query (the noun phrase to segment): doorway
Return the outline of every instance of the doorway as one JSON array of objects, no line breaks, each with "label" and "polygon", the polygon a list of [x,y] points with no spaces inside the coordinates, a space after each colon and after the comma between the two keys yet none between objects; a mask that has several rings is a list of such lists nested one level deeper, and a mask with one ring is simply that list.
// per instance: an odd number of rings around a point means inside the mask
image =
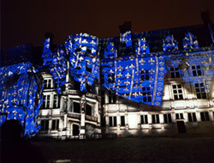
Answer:
[{"label": "doorway", "polygon": [[184,122],[185,121],[177,121],[178,134],[179,133],[186,133],[186,128]]},{"label": "doorway", "polygon": [[73,136],[79,136],[79,125],[77,125],[73,124]]}]

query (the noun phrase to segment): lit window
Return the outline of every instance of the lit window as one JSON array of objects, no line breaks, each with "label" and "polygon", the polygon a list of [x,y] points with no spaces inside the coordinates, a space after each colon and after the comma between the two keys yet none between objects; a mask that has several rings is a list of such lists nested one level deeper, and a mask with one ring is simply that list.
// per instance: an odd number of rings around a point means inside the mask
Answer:
[{"label": "lit window", "polygon": [[183,99],[182,90],[181,85],[172,85],[174,97],[174,100],[179,100]]},{"label": "lit window", "polygon": [[206,99],[206,95],[205,90],[204,83],[196,83],[195,85],[196,95],[198,99]]},{"label": "lit window", "polygon": [[123,116],[121,116],[121,126],[125,126],[125,117]]},{"label": "lit window", "polygon": [[171,78],[180,78],[180,76],[179,69],[177,68],[170,68],[171,76]]},{"label": "lit window", "polygon": [[199,65],[195,66],[192,66],[192,72],[193,76],[202,76],[201,66]]},{"label": "lit window", "polygon": [[159,115],[157,114],[153,114],[152,117],[152,123],[160,123],[159,119]]},{"label": "lit window", "polygon": [[184,119],[183,114],[184,113],[176,113],[176,119]]},{"label": "lit window", "polygon": [[171,114],[164,114],[164,123],[172,123],[172,121]]},{"label": "lit window", "polygon": [[149,74],[148,70],[142,70],[141,73],[141,80],[145,81],[143,80],[149,80]]},{"label": "lit window", "polygon": [[143,99],[144,102],[151,102],[151,96],[150,87],[142,87],[142,91]]},{"label": "lit window", "polygon": [[207,112],[200,112],[201,117],[201,121],[209,121],[210,120],[209,115],[209,113]]},{"label": "lit window", "polygon": [[117,126],[117,119],[116,118],[118,117],[115,116],[113,117],[109,117],[109,126]]},{"label": "lit window", "polygon": [[53,108],[57,108],[58,106],[58,95],[54,95],[54,99]]},{"label": "lit window", "polygon": [[59,120],[52,120],[52,130],[58,130],[59,128]]},{"label": "lit window", "polygon": [[146,115],[141,115],[141,124],[148,124],[148,116]]},{"label": "lit window", "polygon": [[46,89],[51,88],[51,79],[48,79],[44,80],[44,88]]},{"label": "lit window", "polygon": [[49,108],[50,106],[50,95],[44,95],[43,98],[44,102],[43,100],[43,108]]},{"label": "lit window", "polygon": [[195,113],[188,113],[188,121],[191,122],[197,122],[196,115]]},{"label": "lit window", "polygon": [[43,131],[47,131],[49,127],[49,120],[41,120],[41,130]]}]

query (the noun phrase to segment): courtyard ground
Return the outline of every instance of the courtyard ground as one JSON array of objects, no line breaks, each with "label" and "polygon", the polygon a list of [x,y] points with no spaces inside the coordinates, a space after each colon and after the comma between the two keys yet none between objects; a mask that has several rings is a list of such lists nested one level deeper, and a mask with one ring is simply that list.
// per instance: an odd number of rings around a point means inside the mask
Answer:
[{"label": "courtyard ground", "polygon": [[41,151],[43,159],[48,163],[55,162],[70,162],[75,163],[84,162],[124,162],[137,162],[148,163],[152,162],[159,163],[214,163],[214,137],[186,137],[164,138],[155,138],[121,138],[111,139],[89,140],[53,140],[33,141],[29,142],[34,146]]}]

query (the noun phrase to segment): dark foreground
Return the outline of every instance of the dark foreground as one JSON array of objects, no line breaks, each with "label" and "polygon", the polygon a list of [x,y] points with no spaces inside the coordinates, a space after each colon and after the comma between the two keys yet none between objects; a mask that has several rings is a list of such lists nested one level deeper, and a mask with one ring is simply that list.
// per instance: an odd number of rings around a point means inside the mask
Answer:
[{"label": "dark foreground", "polygon": [[32,141],[28,142],[33,148],[39,150],[39,155],[33,157],[37,158],[40,157],[45,161],[41,162],[53,163],[51,162],[70,162],[74,163],[83,162],[135,162],[150,163],[150,162],[161,163],[210,163],[214,162],[214,138],[210,137],[187,138],[183,137],[181,138],[122,138],[99,140],[68,140],[62,141],[56,140],[52,140]]}]

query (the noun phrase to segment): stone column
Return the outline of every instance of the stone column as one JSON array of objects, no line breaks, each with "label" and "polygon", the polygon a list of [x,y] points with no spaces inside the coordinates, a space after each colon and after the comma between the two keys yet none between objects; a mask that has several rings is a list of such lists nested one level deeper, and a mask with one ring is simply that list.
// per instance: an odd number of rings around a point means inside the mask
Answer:
[{"label": "stone column", "polygon": [[81,99],[81,115],[80,130],[80,139],[84,139],[85,137],[85,133],[86,135],[85,130],[85,112],[86,102],[86,98],[84,94]]},{"label": "stone column", "polygon": [[49,120],[48,133],[49,135],[51,133],[52,125],[52,120]]}]

